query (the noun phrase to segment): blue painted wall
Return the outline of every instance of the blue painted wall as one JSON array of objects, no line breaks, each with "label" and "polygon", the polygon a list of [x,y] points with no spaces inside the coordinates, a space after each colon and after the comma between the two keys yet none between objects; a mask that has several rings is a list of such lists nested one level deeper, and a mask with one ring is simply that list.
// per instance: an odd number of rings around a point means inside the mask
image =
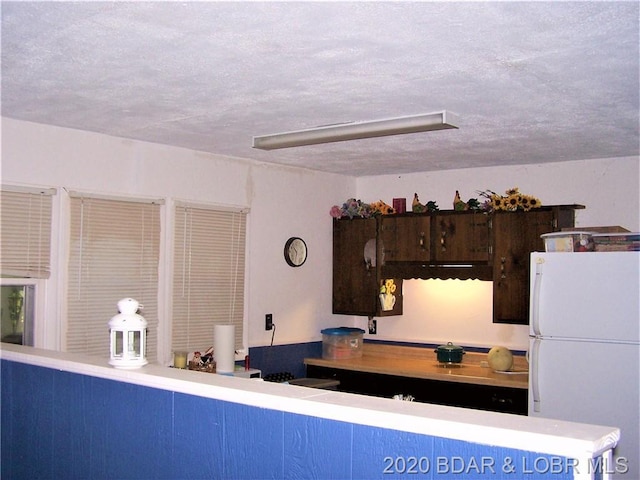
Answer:
[{"label": "blue painted wall", "polygon": [[1,479],[277,479],[374,479],[379,478],[464,479],[571,479],[573,474],[564,459],[540,454],[359,425],[241,405],[7,361],[1,361]]},{"label": "blue painted wall", "polygon": [[259,347],[251,347],[249,351],[251,367],[261,370],[263,376],[276,373],[289,372],[296,378],[306,377],[306,368],[304,364],[304,358],[320,358],[322,355],[322,341],[302,343]]}]

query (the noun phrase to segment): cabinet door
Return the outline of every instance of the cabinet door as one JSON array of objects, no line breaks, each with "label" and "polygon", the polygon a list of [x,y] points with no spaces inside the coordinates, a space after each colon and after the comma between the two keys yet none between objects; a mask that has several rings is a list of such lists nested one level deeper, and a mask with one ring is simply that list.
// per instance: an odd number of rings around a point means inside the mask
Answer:
[{"label": "cabinet door", "polygon": [[489,262],[489,239],[488,216],[480,212],[457,212],[459,213],[441,214],[434,217],[432,240],[432,257],[435,262],[457,264]]},{"label": "cabinet door", "polygon": [[365,246],[369,240],[376,241],[376,218],[368,219],[344,219],[334,220],[333,229],[333,314],[374,315],[376,311],[379,288],[376,273],[375,257],[371,262],[365,261]]},{"label": "cabinet door", "polygon": [[428,262],[430,259],[430,228],[431,216],[416,215],[403,217],[397,216],[381,216],[380,235],[382,243],[384,258],[384,262]]},{"label": "cabinet door", "polygon": [[529,265],[530,253],[534,251],[544,251],[544,243],[540,235],[554,231],[556,227],[554,211],[534,211],[527,212],[497,212],[493,214],[492,225],[494,246],[493,251],[493,275],[494,279],[493,296],[494,322],[501,323],[528,324],[529,304]]}]

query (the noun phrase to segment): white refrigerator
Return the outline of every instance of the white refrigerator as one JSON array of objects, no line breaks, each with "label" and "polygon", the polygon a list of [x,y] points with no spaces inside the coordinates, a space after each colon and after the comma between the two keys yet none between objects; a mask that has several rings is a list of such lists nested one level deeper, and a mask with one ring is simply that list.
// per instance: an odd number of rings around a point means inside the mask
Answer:
[{"label": "white refrigerator", "polygon": [[619,252],[539,253],[535,252],[531,254],[530,305],[529,386],[529,415],[585,423],[617,427],[621,428],[621,438],[615,450],[612,464],[607,466],[607,471],[619,480],[640,480],[640,420],[639,416],[640,404],[640,252]]}]

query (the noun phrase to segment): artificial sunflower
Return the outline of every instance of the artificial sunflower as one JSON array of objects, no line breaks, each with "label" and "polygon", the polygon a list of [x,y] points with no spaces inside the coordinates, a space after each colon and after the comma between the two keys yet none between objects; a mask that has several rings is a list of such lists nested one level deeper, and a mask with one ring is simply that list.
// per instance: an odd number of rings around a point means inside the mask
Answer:
[{"label": "artificial sunflower", "polygon": [[530,208],[537,208],[541,206],[542,205],[540,200],[538,198],[530,196],[528,200],[529,202]]},{"label": "artificial sunflower", "polygon": [[541,202],[538,198],[528,195],[522,194],[516,186],[505,191],[506,196],[500,195],[490,190],[479,191],[478,194],[487,200],[479,207],[489,212],[494,211],[516,211],[520,210],[527,211],[541,206]]},{"label": "artificial sunflower", "polygon": [[506,210],[513,211],[517,210],[520,203],[521,198],[520,194],[516,192],[506,197],[504,201],[505,207]]},{"label": "artificial sunflower", "polygon": [[491,198],[491,203],[494,210],[506,210],[506,206],[505,199],[502,197],[497,195],[493,195]]},{"label": "artificial sunflower", "polygon": [[375,215],[379,214],[384,215],[393,214],[395,213],[395,209],[381,200],[377,201],[379,202],[375,202],[370,205],[372,214]]},{"label": "artificial sunflower", "polygon": [[392,294],[396,291],[397,287],[395,283],[394,279],[385,279],[380,289],[380,293],[385,294]]}]

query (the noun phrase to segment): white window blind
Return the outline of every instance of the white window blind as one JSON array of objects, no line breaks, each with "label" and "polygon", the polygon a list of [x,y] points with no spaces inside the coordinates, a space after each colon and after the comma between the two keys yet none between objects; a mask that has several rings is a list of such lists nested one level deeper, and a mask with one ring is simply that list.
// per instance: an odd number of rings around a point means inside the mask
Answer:
[{"label": "white window blind", "polygon": [[68,321],[66,335],[66,351],[103,356],[109,356],[109,335],[108,320],[117,313],[117,301],[131,296],[144,307],[139,313],[148,321],[146,357],[154,361],[157,356],[158,294],[158,274],[160,239],[160,202],[98,198],[72,193],[70,200],[70,244],[68,302]]},{"label": "white window blind", "polygon": [[1,226],[0,245],[1,271],[2,277],[41,278],[50,278],[50,254],[51,232],[52,197],[56,189],[35,190],[15,188],[3,186],[0,192],[0,210]]},{"label": "white window blind", "polygon": [[234,211],[187,205],[177,205],[175,215],[173,308],[172,325],[172,349],[204,350],[213,345],[214,324],[235,324],[235,339],[236,349],[242,348],[244,308],[246,213],[242,211]]}]

